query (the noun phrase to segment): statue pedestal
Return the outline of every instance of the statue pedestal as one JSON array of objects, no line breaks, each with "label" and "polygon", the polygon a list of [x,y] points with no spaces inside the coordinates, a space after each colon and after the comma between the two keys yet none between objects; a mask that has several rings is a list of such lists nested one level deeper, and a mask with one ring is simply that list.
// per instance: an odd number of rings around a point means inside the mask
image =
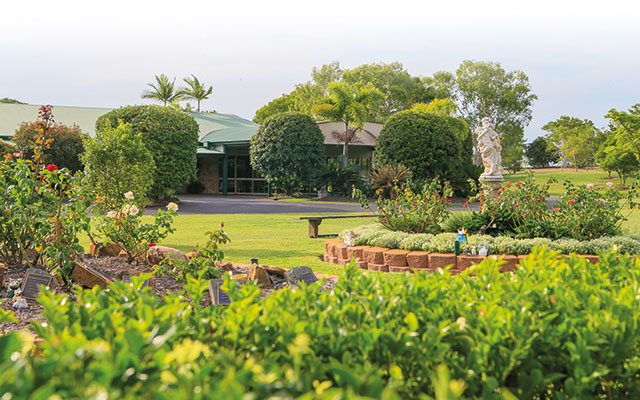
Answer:
[{"label": "statue pedestal", "polygon": [[500,191],[502,187],[502,182],[505,180],[501,177],[492,179],[488,178],[480,180],[485,195],[489,195],[495,199],[499,197]]}]

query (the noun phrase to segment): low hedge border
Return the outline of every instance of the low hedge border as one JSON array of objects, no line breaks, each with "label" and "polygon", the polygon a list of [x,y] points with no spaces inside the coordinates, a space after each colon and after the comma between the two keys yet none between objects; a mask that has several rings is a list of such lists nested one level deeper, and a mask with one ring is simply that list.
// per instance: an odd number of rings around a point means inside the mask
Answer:
[{"label": "low hedge border", "polygon": [[[558,251],[563,254],[574,254],[595,255],[603,251],[608,251],[612,250],[622,254],[640,254],[640,234],[634,233],[613,237],[605,237],[584,241],[572,239],[563,239],[553,240],[545,238],[519,239],[504,236],[496,237],[485,235],[470,235],[463,251],[470,250],[471,245],[477,247],[481,244],[485,244],[490,254],[521,255],[529,254],[532,248],[545,246],[551,250]],[[373,223],[350,230],[345,230],[340,234],[340,238],[344,239],[349,231],[353,231],[356,235],[354,242],[355,246],[369,246],[412,251],[419,251],[443,253],[453,253],[456,233],[426,234],[413,234],[392,231],[377,223]]]},{"label": "low hedge border", "polygon": [[[408,272],[413,273],[419,271],[435,272],[439,268],[449,268],[450,273],[454,275],[482,262],[486,257],[465,255],[456,255],[452,253],[414,251],[367,246],[359,246],[349,247],[345,245],[341,239],[330,239],[325,242],[325,252],[323,256],[323,261],[341,265],[345,265],[354,259],[358,266],[362,269],[384,272]],[[487,256],[505,261],[501,266],[501,272],[513,272],[521,261],[528,257],[528,255],[495,254]],[[578,255],[574,253],[570,255],[564,254],[558,255],[558,259],[569,258],[573,256],[585,259],[595,265],[599,260],[598,255]]]}]

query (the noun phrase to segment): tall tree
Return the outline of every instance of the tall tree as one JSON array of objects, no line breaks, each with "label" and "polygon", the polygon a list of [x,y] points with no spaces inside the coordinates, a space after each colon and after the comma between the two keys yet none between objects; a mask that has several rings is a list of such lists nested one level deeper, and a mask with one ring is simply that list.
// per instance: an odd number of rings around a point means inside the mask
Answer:
[{"label": "tall tree", "polygon": [[155,83],[146,84],[153,89],[144,91],[141,97],[144,99],[152,99],[163,103],[164,106],[171,102],[179,100],[181,98],[181,94],[176,91],[175,86],[175,77],[172,82],[165,74],[155,75]]},{"label": "tall tree", "polygon": [[560,156],[563,169],[569,160],[572,162],[576,171],[580,167],[592,165],[595,161],[595,154],[602,140],[602,133],[595,126],[592,121],[567,116],[563,116],[559,119],[546,123],[542,129],[549,132],[547,136],[548,140],[557,149]]},{"label": "tall tree", "polygon": [[511,165],[521,156],[523,143],[524,129],[532,119],[532,104],[538,98],[533,92],[527,76],[521,71],[507,71],[497,62],[478,62],[466,60],[459,67],[454,74],[446,71],[437,72],[430,78],[425,79],[425,83],[433,88],[439,96],[451,98],[459,107],[460,112],[473,132],[479,126],[482,118],[487,117],[491,119],[501,137],[503,144],[503,154],[515,155],[509,160],[502,159]]},{"label": "tall tree", "polygon": [[197,112],[200,112],[200,104],[202,100],[206,100],[212,94],[213,90],[212,86],[207,87],[204,83],[199,81],[196,76],[192,74],[192,78],[184,78],[183,81],[189,86],[185,88],[181,88],[178,92],[179,96],[184,99],[194,99],[197,103]]},{"label": "tall tree", "polygon": [[371,107],[380,102],[384,101],[384,95],[376,89],[370,86],[358,89],[354,86],[335,82],[330,84],[328,89],[329,95],[319,104],[312,109],[312,113],[321,118],[344,123],[346,129],[342,132],[334,132],[334,134],[343,145],[343,165],[348,167],[349,144],[357,139],[357,135],[362,129],[364,123],[371,115]]},{"label": "tall tree", "polygon": [[548,141],[544,136],[540,136],[526,146],[525,156],[526,156],[531,166],[535,168],[541,168],[548,167],[552,163],[558,160],[558,153],[553,149]]},{"label": "tall tree", "polygon": [[610,119],[611,128],[617,138],[619,143],[624,143],[634,151],[640,161],[640,103],[631,107],[628,112],[622,111],[617,111],[615,108],[610,110],[605,116]]}]

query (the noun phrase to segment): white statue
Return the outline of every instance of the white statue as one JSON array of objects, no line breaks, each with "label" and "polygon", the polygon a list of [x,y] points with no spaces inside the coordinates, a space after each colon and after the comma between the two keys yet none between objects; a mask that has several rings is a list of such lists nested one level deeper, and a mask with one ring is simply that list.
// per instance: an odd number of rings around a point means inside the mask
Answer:
[{"label": "white statue", "polygon": [[478,180],[485,181],[503,181],[501,153],[502,148],[500,142],[499,136],[495,130],[494,126],[490,121],[490,119],[486,117],[482,119],[482,126],[476,129],[475,133],[477,134],[477,143],[484,167],[484,171]]},{"label": "white statue", "polygon": [[355,246],[355,239],[357,236],[357,235],[353,230],[349,230],[345,236],[344,243],[347,247],[351,247]]}]

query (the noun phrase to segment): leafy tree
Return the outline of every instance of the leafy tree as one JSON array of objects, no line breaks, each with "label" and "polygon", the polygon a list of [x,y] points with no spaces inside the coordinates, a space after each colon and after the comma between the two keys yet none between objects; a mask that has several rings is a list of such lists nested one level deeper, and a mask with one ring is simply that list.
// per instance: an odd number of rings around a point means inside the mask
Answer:
[{"label": "leafy tree", "polygon": [[548,167],[552,163],[556,162],[558,158],[556,151],[552,149],[552,147],[545,136],[540,136],[526,146],[525,155],[527,158],[530,165],[535,168],[541,168]]},{"label": "leafy tree", "polygon": [[443,116],[454,116],[457,112],[458,109],[455,103],[451,99],[445,98],[443,99],[436,99],[432,100],[429,104],[417,103],[413,105],[412,109],[419,111],[430,113]]},{"label": "leafy tree", "polygon": [[163,106],[167,106],[167,104],[181,99],[181,95],[175,88],[175,77],[172,82],[165,74],[155,75],[155,83],[146,84],[153,89],[144,91],[141,97],[144,99],[152,99],[163,103]]},{"label": "leafy tree", "polygon": [[[66,168],[72,171],[83,170],[83,165],[80,159],[80,155],[83,151],[83,140],[87,135],[82,132],[79,126],[75,125],[70,127],[62,124],[54,124],[48,129],[46,137],[53,140],[43,149],[44,163],[49,164],[53,164],[61,168]],[[35,141],[40,137],[40,125],[36,122],[23,122],[16,131],[13,140],[17,147],[18,151],[22,152],[26,158],[32,158],[34,154]]]},{"label": "leafy tree", "polygon": [[197,172],[196,157],[199,127],[194,118],[190,115],[171,107],[149,106],[130,106],[114,110],[100,117],[96,122],[96,131],[99,133],[112,126],[117,126],[120,120],[126,123],[130,123],[134,132],[140,133],[147,148],[151,151],[155,165],[153,192],[159,199],[164,199],[165,194],[174,192],[196,179]]},{"label": "leafy tree", "polygon": [[499,63],[493,62],[478,62],[467,60],[460,65],[455,74],[444,71],[435,73],[433,77],[424,81],[442,96],[450,98],[459,106],[459,111],[473,132],[479,126],[482,118],[487,117],[491,119],[501,137],[503,148],[503,163],[507,159],[504,165],[516,165],[521,158],[524,129],[532,119],[532,104],[538,97],[533,93],[528,77],[521,71],[505,71]]},{"label": "leafy tree", "polygon": [[265,122],[271,117],[278,114],[296,110],[295,102],[293,96],[290,94],[283,94],[282,96],[271,101],[266,105],[257,110],[252,122],[262,125]]},{"label": "leafy tree", "polygon": [[348,167],[349,144],[357,140],[357,135],[362,129],[364,123],[371,115],[371,107],[376,103],[384,100],[384,95],[376,89],[369,86],[358,90],[355,86],[335,82],[328,85],[329,96],[324,99],[321,104],[314,107],[311,111],[317,116],[333,121],[342,122],[346,129],[342,132],[334,132],[334,134],[339,141],[343,143],[343,165]]},{"label": "leafy tree", "polygon": [[640,103],[631,107],[628,112],[622,111],[617,111],[615,108],[610,110],[605,116],[610,119],[614,134],[619,138],[618,143],[624,143],[635,152],[636,156],[640,159]]},{"label": "leafy tree", "polygon": [[251,139],[250,152],[250,160],[252,167],[270,183],[279,192],[290,195],[299,191],[303,185],[310,182],[313,172],[321,165],[324,158],[324,136],[311,117],[302,113],[290,112],[275,115],[267,120],[258,130]]},{"label": "leafy tree", "polygon": [[2,156],[12,153],[16,152],[17,149],[14,143],[8,142],[1,139],[0,140],[0,159],[2,159]]},{"label": "leafy tree", "polygon": [[612,134],[601,146],[596,155],[596,159],[603,170],[608,171],[616,171],[623,186],[624,186],[628,177],[634,173],[640,170],[640,163],[634,151],[629,146],[618,142],[618,138]]},{"label": "leafy tree", "polygon": [[0,103],[13,104],[27,104],[27,103],[19,101],[15,99],[4,97],[6,98],[0,98]]},{"label": "leafy tree", "polygon": [[345,70],[342,75],[342,82],[353,85],[364,85],[371,84],[384,95],[384,101],[372,109],[372,115],[376,120],[384,121],[396,112],[409,109],[416,103],[428,103],[434,99],[437,94],[435,90],[424,83],[420,77],[412,76],[405,70],[401,62],[393,62],[389,64],[379,63],[365,64],[350,70]]},{"label": "leafy tree", "polygon": [[147,149],[141,133],[136,133],[131,124],[121,123],[113,129],[107,121],[95,138],[85,138],[85,151],[81,157],[85,165],[88,186],[98,194],[97,207],[96,211],[101,214],[111,210],[119,210],[126,201],[124,194],[130,191],[134,194],[135,204],[141,209],[145,208],[147,196],[153,184],[155,165],[151,151]]},{"label": "leafy tree", "polygon": [[207,88],[204,83],[199,81],[196,76],[192,74],[192,78],[183,78],[184,82],[189,86],[187,88],[183,88],[178,91],[178,95],[183,99],[194,99],[197,103],[197,112],[200,112],[200,104],[202,100],[206,100],[212,94],[213,90],[212,85]]},{"label": "leafy tree", "polygon": [[398,113],[391,117],[385,124],[377,140],[375,157],[377,165],[387,165],[402,164],[411,170],[415,179],[424,180],[439,177],[444,180],[450,180],[453,186],[460,192],[465,190],[468,166],[472,163],[471,157],[473,151],[471,133],[467,125],[463,120],[451,117],[446,117],[414,110],[407,110]]},{"label": "leafy tree", "polygon": [[557,150],[564,168],[569,160],[571,160],[576,170],[580,167],[588,166],[593,164],[595,160],[595,154],[602,140],[602,134],[594,125],[592,121],[567,116],[563,116],[556,120],[549,122],[543,126],[543,130],[550,132],[547,136],[548,140]]}]

